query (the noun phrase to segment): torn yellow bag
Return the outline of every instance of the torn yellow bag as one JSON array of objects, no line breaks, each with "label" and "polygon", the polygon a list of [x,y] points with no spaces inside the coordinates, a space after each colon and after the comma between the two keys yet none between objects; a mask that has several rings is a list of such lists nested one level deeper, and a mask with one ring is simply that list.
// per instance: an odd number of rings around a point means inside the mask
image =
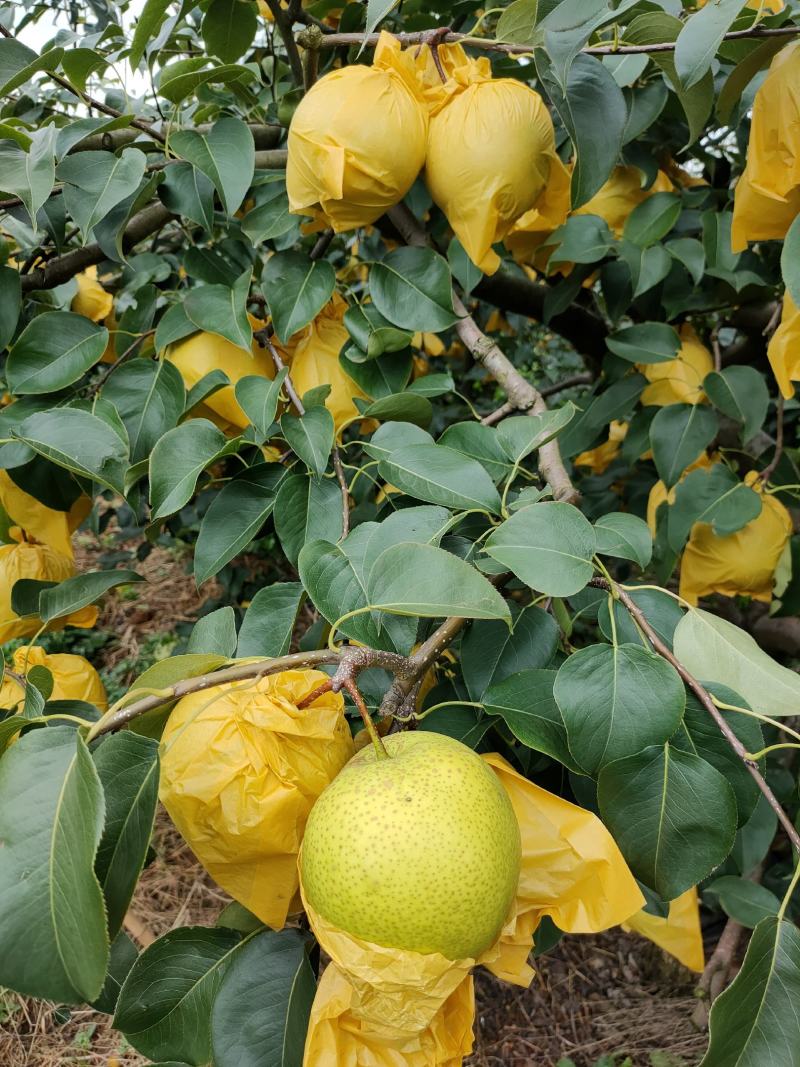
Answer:
[{"label": "torn yellow bag", "polygon": [[[26,675],[35,666],[41,666],[50,671],[53,679],[53,691],[48,699],[54,701],[63,700],[86,701],[102,711],[107,710],[108,702],[105,688],[97,671],[83,656],[71,654],[48,654],[40,646],[23,646],[13,653],[13,671],[20,676]],[[17,680],[5,675],[0,686],[0,708],[13,710],[24,703],[24,689]]]},{"label": "torn yellow bag", "polygon": [[593,475],[599,475],[605,472],[620,453],[622,444],[628,431],[628,424],[617,420],[610,422],[608,439],[594,448],[581,453],[573,459],[574,465],[589,467]]},{"label": "torn yellow bag", "polygon": [[305,392],[323,384],[331,385],[331,391],[324,403],[333,416],[337,431],[346,421],[359,414],[353,398],[366,399],[366,395],[346,373],[339,362],[339,354],[350,338],[343,320],[348,305],[337,293],[309,325],[295,335],[286,346],[287,357],[291,362],[291,376],[294,387],[301,398]]},{"label": "torn yellow bag", "polygon": [[428,48],[423,51],[425,94],[430,112],[425,179],[434,202],[441,208],[469,257],[485,273],[495,273],[501,261],[491,245],[504,239],[519,218],[536,206],[551,180],[563,182],[563,165],[556,154],[553,122],[541,96],[525,84],[511,78],[493,79],[488,58],[470,59],[459,44],[443,46],[438,51],[447,80],[443,85]]},{"label": "torn yellow bag", "polygon": [[71,537],[90,512],[92,503],[88,496],[81,495],[66,513],[48,507],[16,485],[6,470],[0,470],[0,504],[13,524],[29,539],[43,543],[62,555],[72,559],[73,552]]},{"label": "torn yellow bag", "polygon": [[[12,587],[20,579],[60,582],[75,575],[76,571],[71,558],[56,551],[48,545],[28,542],[0,545],[0,644],[16,637],[32,636],[42,627],[42,621],[38,616],[20,617],[11,608]],[[46,626],[48,630],[59,630],[68,625],[84,628],[94,627],[99,609],[95,606],[88,606],[56,620]]]},{"label": "torn yellow bag", "polygon": [[290,911],[299,911],[297,857],[309,812],[318,796],[355,752],[341,695],[327,692],[302,711],[296,706],[328,677],[318,670],[286,671],[254,681],[228,683],[182,698],[171,713],[161,740],[161,801],[198,859],[225,891],[274,929],[282,928]]},{"label": "torn yellow bag", "polygon": [[399,40],[382,32],[371,66],[349,65],[324,75],[306,94],[294,112],[288,136],[287,188],[291,213],[312,216],[319,224],[332,227],[336,233],[370,224],[405,196],[423,166],[428,116],[420,98],[413,55],[402,50]]},{"label": "torn yellow bag", "polygon": [[691,325],[686,322],[680,329],[681,347],[675,359],[655,364],[637,364],[637,368],[647,379],[649,383],[641,395],[641,405],[667,406],[675,403],[695,404],[705,402],[706,397],[701,386],[707,374],[714,370],[713,356],[702,343]]},{"label": "torn yellow bag", "polygon": [[645,937],[676,959],[687,968],[697,973],[702,973],[705,966],[705,957],[700,919],[698,895],[695,887],[670,902],[668,916],[663,918],[641,911],[626,921],[623,927]]},{"label": "torn yellow bag", "polygon": [[773,59],[768,74],[754,97],[745,171],[736,186],[732,242],[735,252],[745,247],[748,241],[784,237],[794,218],[800,201],[797,196],[800,180],[800,42],[794,41],[782,49]]},{"label": "torn yellow bag", "polygon": [[[445,1012],[477,963],[485,966],[499,978],[523,986],[529,985],[534,973],[528,962],[536,927],[546,914],[565,932],[590,933],[621,924],[642,908],[645,900],[610,834],[595,815],[550,793],[524,778],[497,754],[483,755],[506,788],[520,827],[522,854],[517,894],[499,938],[479,959],[450,960],[438,953],[421,953],[384,947],[358,938],[331,925],[302,898],[312,929],[336,968],[333,978],[320,984],[307,1039],[304,1067],[321,1067],[340,1062],[365,1067],[398,1067],[406,1062],[397,1056],[397,1048],[414,1050],[413,1067],[432,1067],[443,1063],[457,1067],[468,1050],[462,1027],[466,1014],[449,1031],[452,1042],[438,1049],[430,1042]],[[344,1048],[350,1058],[340,1061],[336,1054]],[[368,1035],[368,1043],[361,1044],[361,1033]],[[414,1044],[423,1040],[428,1052]]]},{"label": "torn yellow bag", "polygon": [[[274,363],[268,350],[261,347],[256,340],[252,341],[252,355],[248,356],[245,351],[219,335],[205,332],[201,332],[168,346],[164,356],[177,367],[188,391],[213,370],[222,370],[228,377],[231,384],[216,391],[195,408],[194,413],[208,418],[229,435],[234,435],[249,426],[249,420],[236,399],[234,386],[242,378],[251,374],[272,380],[275,375]],[[249,315],[251,325],[255,331],[264,327],[265,323]]]},{"label": "torn yellow bag", "polygon": [[800,380],[800,312],[787,289],[784,295],[781,323],[770,340],[768,347],[768,360],[783,398],[790,399],[795,395],[795,382]]},{"label": "torn yellow bag", "polygon": [[673,191],[673,184],[663,171],[659,171],[653,184],[648,188],[643,188],[644,174],[638,167],[633,166],[617,165],[606,182],[590,200],[575,211],[573,215],[595,215],[603,218],[616,236],[621,237],[626,221],[634,209],[655,193]]},{"label": "torn yellow bag", "polygon": [[[769,603],[772,598],[776,570],[792,534],[793,524],[789,512],[775,496],[762,492],[762,509],[760,515],[735,533],[722,537],[715,534],[711,525],[700,523],[694,525],[681,561],[679,594],[691,604],[696,606],[700,598],[715,593],[730,597],[741,595]],[[745,484],[761,492],[757,471],[751,471],[744,477]]]}]

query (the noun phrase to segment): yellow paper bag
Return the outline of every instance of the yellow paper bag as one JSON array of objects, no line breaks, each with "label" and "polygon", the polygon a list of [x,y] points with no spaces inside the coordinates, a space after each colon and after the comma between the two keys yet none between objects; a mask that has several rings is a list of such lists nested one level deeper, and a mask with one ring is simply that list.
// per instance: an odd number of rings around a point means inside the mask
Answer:
[{"label": "yellow paper bag", "polygon": [[90,512],[92,503],[88,496],[81,495],[66,513],[48,507],[16,485],[6,470],[0,470],[0,503],[14,526],[18,527],[28,539],[44,543],[61,555],[72,558],[73,552],[71,537]]},{"label": "yellow paper bag", "polygon": [[637,368],[647,379],[650,384],[646,386],[641,396],[642,405],[666,406],[677,403],[695,404],[705,402],[706,398],[701,386],[707,374],[714,370],[713,357],[707,348],[702,344],[692,326],[686,322],[680,329],[681,347],[675,359],[655,364],[637,364]]},{"label": "yellow paper bag", "polygon": [[784,294],[781,323],[770,340],[768,348],[769,362],[781,393],[787,399],[793,398],[795,391],[794,382],[800,381],[800,313],[788,290]]},{"label": "yellow paper bag", "polygon": [[[0,546],[0,644],[16,637],[32,636],[42,627],[42,621],[38,616],[20,617],[12,610],[11,599],[13,585],[20,579],[60,582],[77,574],[72,559],[43,544],[24,542]],[[47,626],[48,631],[62,629],[67,625],[90,629],[96,622],[98,610],[95,606],[88,606],[63,618],[56,619]]]},{"label": "yellow paper bag", "polygon": [[575,211],[575,215],[595,215],[603,218],[617,237],[621,237],[626,221],[634,209],[655,193],[660,192],[672,191],[673,185],[667,175],[659,171],[653,184],[648,188],[643,188],[644,175],[636,166],[617,165],[603,187],[590,200]]},{"label": "yellow paper bag", "polygon": [[573,461],[574,465],[589,467],[593,475],[599,475],[605,472],[620,453],[622,444],[628,431],[628,424],[615,419],[609,426],[609,435],[607,441],[592,449],[583,452],[576,456]]},{"label": "yellow paper bag", "polygon": [[[95,668],[82,656],[70,654],[48,654],[40,646],[23,646],[13,653],[13,672],[24,677],[34,666],[42,666],[50,671],[53,679],[53,690],[48,700],[72,700],[89,702],[102,711],[107,710],[108,702],[105,688]],[[6,674],[0,685],[0,708],[13,710],[24,703],[25,694],[23,686],[16,680]]]},{"label": "yellow paper bag", "polygon": [[71,310],[75,313],[82,315],[97,323],[101,322],[112,312],[113,304],[113,297],[100,284],[97,279],[97,266],[91,266],[74,277],[79,288],[71,303]]},{"label": "yellow paper bag", "polygon": [[692,888],[670,903],[668,916],[663,918],[640,911],[623,924],[625,929],[631,930],[647,938],[672,956],[689,969],[701,974],[705,966],[705,957],[700,920],[698,895],[696,889]]}]

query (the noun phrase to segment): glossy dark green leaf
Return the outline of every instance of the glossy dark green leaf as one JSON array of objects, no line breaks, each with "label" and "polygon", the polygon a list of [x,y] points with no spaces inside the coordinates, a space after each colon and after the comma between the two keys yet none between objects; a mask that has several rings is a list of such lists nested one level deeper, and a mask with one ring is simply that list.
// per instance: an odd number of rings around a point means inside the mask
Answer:
[{"label": "glossy dark green leaf", "polygon": [[[187,59],[180,59],[170,63],[162,69],[158,81],[159,93],[176,106],[204,85],[215,84],[229,85],[234,91],[255,78],[252,66],[229,64],[209,65],[207,56],[194,56]],[[211,176],[221,157],[223,140],[220,136],[213,146],[181,143],[181,155],[206,171]],[[243,149],[244,172],[252,175],[253,170],[249,165],[249,147],[245,141],[237,138],[236,147]],[[180,134],[197,132],[180,130]]]},{"label": "glossy dark green leaf", "polygon": [[514,736],[527,747],[550,756],[574,772],[581,773],[581,769],[572,756],[567,743],[567,736],[561,713],[553,695],[553,688],[556,674],[554,670],[533,669],[514,674],[501,681],[492,684],[484,695],[482,702],[488,714],[501,717],[507,724]]},{"label": "glossy dark green leaf", "polygon": [[273,381],[258,375],[248,375],[236,381],[235,390],[236,399],[261,438],[265,438],[275,420],[282,386],[288,372],[285,368],[276,374]]},{"label": "glossy dark green leaf", "polygon": [[559,627],[552,616],[538,607],[530,606],[520,611],[512,606],[512,630],[500,622],[478,621],[470,626],[461,641],[461,668],[471,701],[481,701],[488,686],[493,687],[512,675],[548,666],[556,653],[560,635]]},{"label": "glossy dark green leaf", "polygon": [[129,973],[120,992],[113,1024],[137,1050],[152,1059],[176,1059],[196,1067],[207,1064],[212,1054],[209,1020],[214,1000],[226,973],[237,953],[246,943],[237,932],[219,927],[184,927],[175,929],[158,939],[142,953]]},{"label": "glossy dark green leaf", "polygon": [[139,65],[151,38],[155,36],[165,17],[169,6],[169,0],[146,0],[141,12],[136,21],[128,58],[132,69],[136,69]]},{"label": "glossy dark green leaf", "polygon": [[56,48],[40,53],[36,52],[12,37],[0,39],[0,92],[4,95],[8,94],[31,78],[33,74],[41,70],[55,70],[64,52],[64,48]]},{"label": "glossy dark green leaf", "polygon": [[6,752],[0,762],[0,839],[3,843],[3,861],[0,865],[0,890],[4,904],[0,912],[0,983],[18,993],[74,1004],[97,999],[103,986],[109,948],[102,894],[93,866],[103,824],[104,807],[102,788],[92,760],[81,736],[68,726],[31,731]]},{"label": "glossy dark green leaf", "polygon": [[424,396],[406,389],[405,392],[384,396],[374,402],[364,409],[365,417],[375,418],[380,421],[394,421],[412,423],[424,428],[430,425],[433,417],[433,409],[429,400]]},{"label": "glossy dark green leaf", "polygon": [[373,265],[370,272],[370,290],[375,307],[389,321],[404,330],[437,332],[452,326],[458,318],[453,310],[451,273],[446,260],[428,248],[403,247],[391,252],[381,261]]},{"label": "glossy dark green leaf", "polygon": [[326,407],[319,406],[308,409],[301,417],[287,412],[281,419],[281,432],[292,450],[313,474],[321,476],[325,472],[334,442],[335,429],[333,417]]},{"label": "glossy dark green leaf", "polygon": [[333,479],[319,479],[302,475],[291,475],[283,479],[275,501],[274,512],[275,528],[286,556],[294,566],[304,544],[319,539],[335,542],[341,537],[343,525],[341,489]]},{"label": "glossy dark green leaf", "polygon": [[216,460],[227,454],[235,448],[235,443],[227,440],[224,434],[211,423],[204,419],[193,419],[169,431],[157,442],[150,455],[150,465],[151,522],[155,522],[177,511],[192,497],[200,474]]},{"label": "glossy dark green leaf", "polygon": [[660,363],[674,359],[678,354],[681,344],[679,335],[674,328],[665,323],[649,322],[627,327],[616,331],[607,338],[606,342],[609,349],[618,356],[633,363],[649,364]]},{"label": "glossy dark green leaf", "polygon": [[701,757],[664,745],[651,745],[636,753],[607,764],[599,774],[598,801],[602,818],[614,837],[635,876],[666,900],[674,899],[698,883],[725,859],[732,847],[736,828],[736,803],[732,788],[723,775]]},{"label": "glossy dark green leaf", "polygon": [[558,502],[535,503],[515,513],[493,532],[485,543],[485,552],[533,588],[550,596],[570,596],[582,590],[595,572],[591,561],[596,549],[596,535],[591,525],[581,512],[571,505]]},{"label": "glossy dark green leaf", "polygon": [[750,880],[732,875],[727,875],[710,882],[704,891],[716,897],[725,913],[736,922],[749,929],[754,929],[762,919],[777,915],[781,904],[781,900],[765,887]]},{"label": "glossy dark green leaf", "polygon": [[664,238],[674,227],[680,215],[681,209],[681,199],[676,195],[666,191],[653,194],[635,207],[625,222],[624,233],[625,239],[642,248],[648,248]]},{"label": "glossy dark green leaf", "polygon": [[83,572],[45,589],[40,593],[37,612],[44,621],[49,621],[69,615],[95,602],[110,589],[123,584],[138,583],[146,580],[135,571],[125,570],[107,570],[94,572]]},{"label": "glossy dark green leaf", "polygon": [[75,382],[99,360],[108,342],[108,330],[83,316],[69,312],[54,311],[38,316],[29,323],[10,350],[6,365],[7,382],[12,393],[19,395],[43,394],[58,391]]},{"label": "glossy dark green leaf", "polygon": [[718,430],[718,417],[707,405],[673,404],[660,409],[652,421],[650,429],[650,440],[656,468],[667,489],[675,485],[686,468],[697,459],[714,438]]},{"label": "glossy dark green leaf", "polygon": [[284,343],[314,319],[331,298],[335,285],[335,270],[327,260],[312,260],[305,254],[296,251],[278,252],[267,261],[263,277],[263,286],[278,339]]},{"label": "glossy dark green leaf", "polygon": [[111,943],[108,967],[103,988],[98,998],[91,1004],[95,1010],[108,1014],[113,1014],[122,985],[138,955],[138,950],[135,944],[125,931],[121,930]]},{"label": "glossy dark green leaf", "polygon": [[597,262],[605,257],[614,244],[614,236],[605,220],[593,215],[575,215],[553,232],[546,242],[545,247],[554,249],[550,256],[549,265],[556,265],[562,263],[578,263],[591,264]]},{"label": "glossy dark green leaf", "polygon": [[355,344],[362,352],[365,358],[373,359],[387,352],[395,352],[404,350],[411,342],[411,332],[402,330],[390,323],[378,310],[374,304],[365,303],[352,306],[345,312],[344,323]]},{"label": "glossy dark green leaf", "polygon": [[407,384],[413,367],[411,349],[409,348],[397,353],[388,353],[375,359],[359,363],[352,360],[343,351],[339,357],[339,364],[345,372],[363,391],[368,396],[376,400],[396,394],[402,391]]},{"label": "glossy dark green leaf", "polygon": [[512,416],[502,421],[497,429],[497,439],[510,462],[518,464],[530,454],[556,438],[573,418],[576,414],[576,408],[570,401],[560,408],[537,415]]},{"label": "glossy dark green leaf", "polygon": [[144,153],[135,148],[128,148],[118,156],[111,152],[103,151],[87,151],[68,156],[60,162],[56,170],[57,179],[65,183],[64,192],[65,204],[70,215],[81,229],[86,243],[96,225],[109,214],[112,209],[136,191],[144,175],[146,160]]},{"label": "glossy dark green leaf", "polygon": [[242,222],[242,230],[254,244],[259,244],[265,241],[279,238],[293,230],[298,225],[298,217],[290,212],[288,196],[284,188],[281,188],[276,195],[267,201],[259,204],[247,213]]},{"label": "glossy dark green leaf", "polygon": [[301,1067],[311,1006],[316,990],[316,981],[308,954],[308,939],[298,930],[286,929],[281,931],[264,931],[244,946],[227,972],[214,1001],[211,1019],[212,1044],[215,1067]]},{"label": "glossy dark green leaf", "polygon": [[497,513],[500,507],[500,498],[490,476],[478,462],[442,445],[418,443],[393,450],[388,458],[381,461],[378,469],[383,479],[414,498],[457,510],[482,510]]},{"label": "glossy dark green leaf", "polygon": [[132,462],[139,462],[147,458],[155,445],[166,432],[175,427],[184,410],[186,393],[180,373],[169,360],[155,361],[136,359],[117,368],[103,388],[102,395],[114,404],[124,423],[128,434]]},{"label": "glossy dark green leaf", "polygon": [[251,4],[241,5],[240,0],[212,0],[207,9],[202,22],[201,29],[204,42],[209,53],[218,57],[224,62],[232,63],[245,53],[252,43],[257,29],[257,9]]},{"label": "glossy dark green leaf", "polygon": [[128,447],[101,418],[76,408],[59,408],[31,415],[10,432],[13,437],[29,446],[41,456],[79,476],[93,480],[119,493],[123,493],[125,475],[128,465]]},{"label": "glossy dark green leaf", "polygon": [[685,709],[685,690],[677,671],[662,657],[635,644],[608,645],[595,644],[573,653],[559,669],[554,691],[566,727],[570,751],[583,769],[593,776],[612,761],[634,754],[649,745],[662,745],[680,725]]},{"label": "glossy dark green leaf", "polygon": [[176,162],[166,169],[163,180],[158,188],[158,196],[170,211],[184,216],[209,231],[213,224],[213,211],[214,185],[209,177],[190,163]]},{"label": "glossy dark green leaf", "polygon": [[157,805],[159,773],[158,744],[154,741],[125,730],[105,738],[92,755],[105,798],[105,823],[95,862],[95,870],[105,897],[109,934],[113,938],[121,926],[147,855]]},{"label": "glossy dark green leaf", "polygon": [[10,267],[3,265],[0,269],[0,349],[5,348],[11,340],[15,332],[21,308],[21,286],[19,273]]},{"label": "glossy dark green leaf", "polygon": [[800,1061],[800,1023],[797,1006],[800,995],[800,932],[792,922],[776,917],[769,917],[762,920],[755,929],[740,971],[732,983],[713,1003],[710,1018],[710,1044],[700,1067],[728,1067],[733,1064],[752,1067],[763,1064],[778,1067],[796,1067]]},{"label": "glossy dark green leaf", "polygon": [[246,610],[239,632],[237,654],[239,658],[253,656],[276,657],[284,655],[289,651],[293,631],[304,593],[302,584],[298,582],[276,583],[258,590]]},{"label": "glossy dark green leaf", "polygon": [[703,388],[712,404],[724,414],[742,424],[742,440],[747,443],[762,428],[769,406],[769,392],[763,375],[753,367],[735,365],[707,375],[703,383]]},{"label": "glossy dark green leaf", "polygon": [[496,429],[474,421],[454,423],[447,427],[439,439],[438,443],[477,460],[487,471],[495,484],[510,473],[512,464],[498,438]]},{"label": "glossy dark green leaf", "polygon": [[[19,197],[26,209],[33,229],[37,230],[37,215],[51,193],[55,179],[54,147],[56,129],[49,125],[32,133],[30,146],[26,150],[8,140],[0,141],[0,170],[4,192]],[[0,50],[19,42],[2,39],[0,45]],[[3,65],[4,55],[0,51],[0,79],[4,78]]]},{"label": "glossy dark green leaf", "polygon": [[[280,485],[285,475],[285,469],[277,464],[260,464],[242,472],[225,484],[214,497],[202,520],[195,547],[194,564],[195,581],[199,585],[215,575],[232,559],[247,547],[272,513]],[[232,514],[237,521],[231,521]]]},{"label": "glossy dark green leaf", "polygon": [[190,290],[182,306],[187,317],[197,329],[219,335],[251,355],[253,334],[246,308],[251,273],[249,269],[230,287],[219,285],[207,285]]},{"label": "glossy dark green leaf", "polygon": [[617,512],[599,517],[594,524],[597,543],[596,552],[600,554],[633,561],[644,571],[649,564],[652,556],[653,546],[652,536],[646,522],[636,516],[626,513]]},{"label": "glossy dark green leaf", "polygon": [[225,116],[218,119],[207,134],[191,130],[183,130],[173,133],[170,139],[170,146],[176,154],[199,169],[214,185],[229,216],[233,215],[241,205],[252,180],[255,162],[255,152],[252,134],[246,124],[239,118]]},{"label": "glossy dark green leaf", "polygon": [[759,494],[744,484],[726,465],[719,463],[707,469],[698,469],[685,476],[676,487],[674,501],[669,508],[667,519],[667,535],[670,546],[677,552],[682,549],[694,524],[700,522],[711,525],[718,536],[723,537],[730,535],[758,517],[763,506]]},{"label": "glossy dark green leaf", "polygon": [[237,643],[236,620],[234,609],[228,605],[217,609],[201,617],[194,626],[186,647],[187,653],[209,653],[222,655],[232,659],[235,655]]},{"label": "glossy dark green leaf", "polygon": [[675,51],[675,66],[677,74],[683,86],[688,89],[695,85],[709,72],[716,53],[724,37],[743,8],[742,0],[716,0],[692,15],[686,22],[677,39]]}]

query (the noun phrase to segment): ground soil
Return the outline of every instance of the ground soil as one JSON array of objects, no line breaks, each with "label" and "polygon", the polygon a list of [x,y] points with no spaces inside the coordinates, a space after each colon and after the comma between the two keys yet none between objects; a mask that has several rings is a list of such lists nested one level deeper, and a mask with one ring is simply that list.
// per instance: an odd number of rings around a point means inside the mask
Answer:
[{"label": "ground soil", "polygon": [[[498,981],[482,971],[477,977],[476,1047],[468,1067],[554,1067],[562,1056],[571,1058],[577,1067],[593,1067],[603,1055],[629,1056],[632,1067],[694,1067],[701,1059],[706,1040],[691,1023],[695,977],[644,939],[615,930],[598,937],[567,938],[537,963],[538,971],[530,990],[522,990]],[[110,1026],[109,1017],[90,1010],[66,1010],[51,1004],[31,1001],[0,990],[0,1067],[137,1067],[145,1063]],[[143,874],[126,923],[129,932],[141,945],[179,925],[212,925],[228,898],[204,872],[162,809],[158,816],[154,841],[155,858]],[[99,624],[115,636],[101,654],[100,668],[134,660],[146,635],[166,631],[171,623],[193,619],[210,591],[198,595],[181,555],[158,547],[139,568],[150,580],[133,601],[112,595],[107,600]],[[85,540],[81,566],[91,569],[101,547]]]}]

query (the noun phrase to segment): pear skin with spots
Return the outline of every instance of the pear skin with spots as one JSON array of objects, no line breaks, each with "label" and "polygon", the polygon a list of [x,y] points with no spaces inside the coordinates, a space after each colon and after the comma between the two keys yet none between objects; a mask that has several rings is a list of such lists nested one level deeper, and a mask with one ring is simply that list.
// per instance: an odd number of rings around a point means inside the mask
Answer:
[{"label": "pear skin with spots", "polygon": [[518,887],[521,848],[519,826],[507,792],[491,769],[477,754],[456,739],[430,732],[420,731],[391,735],[383,740],[389,759],[378,759],[371,744],[353,757],[315,803],[308,821],[301,856],[301,878],[308,903],[326,920],[340,929],[377,945],[423,953],[437,952],[452,960],[478,957],[500,934]]}]

